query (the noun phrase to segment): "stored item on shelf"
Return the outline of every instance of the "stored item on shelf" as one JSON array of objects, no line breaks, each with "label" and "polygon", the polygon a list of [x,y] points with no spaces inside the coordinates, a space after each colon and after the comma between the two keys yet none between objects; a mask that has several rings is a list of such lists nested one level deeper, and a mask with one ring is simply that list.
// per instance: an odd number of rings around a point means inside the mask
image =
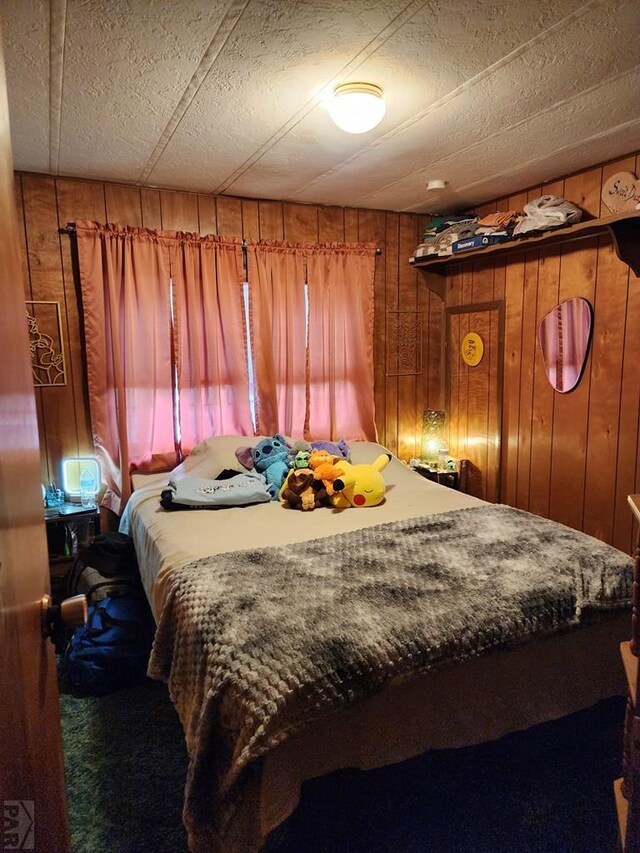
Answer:
[{"label": "stored item on shelf", "polygon": [[490,235],[479,235],[468,239],[455,241],[452,245],[452,249],[453,253],[463,252],[474,249],[483,248],[496,243],[502,243],[510,239],[509,235],[492,234]]},{"label": "stored item on shelf", "polygon": [[434,235],[459,222],[466,222],[475,219],[474,214],[468,213],[459,214],[437,215],[431,216],[430,220],[425,226],[422,236],[422,242],[424,242]]},{"label": "stored item on shelf", "polygon": [[434,247],[439,255],[447,255],[452,253],[451,247],[454,242],[461,240],[473,238],[477,225],[477,219],[471,219],[462,221],[450,226],[438,234],[434,242]]},{"label": "stored item on shelf", "polygon": [[427,245],[425,244],[421,244],[415,249],[414,257],[422,257],[437,253],[436,247],[432,244]]},{"label": "stored item on shelf", "polygon": [[513,233],[518,236],[534,231],[541,231],[572,224],[580,221],[583,212],[575,205],[561,197],[550,195],[545,195],[524,205],[525,218],[520,221],[516,226]]},{"label": "stored item on shelf", "polygon": [[478,220],[478,224],[479,228],[488,229],[481,233],[492,233],[502,231],[513,227],[516,222],[525,215],[514,210],[500,211],[488,214],[482,217]]}]

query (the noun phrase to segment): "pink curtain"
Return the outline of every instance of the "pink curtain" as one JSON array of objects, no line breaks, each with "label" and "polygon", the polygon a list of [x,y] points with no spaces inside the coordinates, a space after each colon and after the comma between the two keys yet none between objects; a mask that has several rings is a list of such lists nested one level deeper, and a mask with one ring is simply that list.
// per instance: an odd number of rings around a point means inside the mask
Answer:
[{"label": "pink curtain", "polygon": [[307,249],[307,279],[309,291],[309,413],[305,436],[314,439],[376,440],[374,413],[373,330],[375,254],[375,244],[332,244]]},{"label": "pink curtain", "polygon": [[130,493],[129,472],[134,468],[144,471],[163,470],[176,464],[172,392],[171,324],[169,294],[168,248],[158,234],[149,230],[109,225],[104,227],[90,222],[76,222],[76,228],[84,319],[90,412],[95,450],[107,488],[102,504],[119,513]]},{"label": "pink curtain", "polygon": [[278,432],[291,436],[303,436],[307,407],[307,382],[306,321],[304,283],[304,259],[301,247],[284,243],[263,243],[249,245],[247,249],[248,278],[250,291],[252,349],[254,362],[256,418],[257,433],[270,435]]},{"label": "pink curtain", "polygon": [[182,451],[187,453],[200,441],[209,436],[223,434],[254,434],[250,411],[243,300],[242,246],[238,239],[178,233],[171,247],[171,263],[176,331],[176,355],[179,417]]},{"label": "pink curtain", "polygon": [[[119,513],[130,495],[130,471],[168,470],[206,436],[225,433],[252,434],[241,242],[235,239],[78,222],[76,226],[86,339],[89,398],[95,449],[108,490],[102,503]],[[311,246],[261,243],[247,247],[257,432],[331,439],[374,439],[373,364],[373,287],[375,246],[371,244]],[[308,289],[308,313],[305,298],[305,260]]]}]

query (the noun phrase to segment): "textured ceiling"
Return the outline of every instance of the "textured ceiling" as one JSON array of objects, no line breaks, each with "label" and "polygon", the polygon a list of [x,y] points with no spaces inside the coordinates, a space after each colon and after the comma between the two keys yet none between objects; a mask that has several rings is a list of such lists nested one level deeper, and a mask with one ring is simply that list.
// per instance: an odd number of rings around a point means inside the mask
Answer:
[{"label": "textured ceiling", "polygon": [[[426,212],[459,209],[640,148],[640,3],[636,0],[412,0],[312,0],[229,0],[225,2],[151,0],[0,0],[15,165],[16,169],[262,198]],[[322,93],[339,82],[362,79],[383,86],[388,112],[376,130],[355,137],[334,127],[323,104]],[[426,192],[425,182],[431,177],[449,181],[445,191]]]}]

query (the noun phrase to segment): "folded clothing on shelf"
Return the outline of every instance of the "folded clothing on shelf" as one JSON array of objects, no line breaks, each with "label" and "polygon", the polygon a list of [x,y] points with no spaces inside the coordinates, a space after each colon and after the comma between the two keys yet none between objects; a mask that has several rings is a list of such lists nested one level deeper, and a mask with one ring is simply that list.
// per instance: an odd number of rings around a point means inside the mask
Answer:
[{"label": "folded clothing on shelf", "polygon": [[442,232],[457,224],[476,220],[475,214],[470,213],[452,214],[433,216],[424,228],[421,239],[421,243],[428,243],[436,237]]},{"label": "folded clothing on shelf", "polygon": [[512,233],[520,220],[526,215],[522,212],[512,210],[507,211],[498,211],[479,218],[476,234]]},{"label": "folded clothing on shelf", "polygon": [[477,219],[471,217],[470,219],[460,220],[450,225],[438,233],[433,244],[438,255],[451,254],[452,250],[451,247],[454,242],[465,239],[471,238],[475,234],[477,225]]}]

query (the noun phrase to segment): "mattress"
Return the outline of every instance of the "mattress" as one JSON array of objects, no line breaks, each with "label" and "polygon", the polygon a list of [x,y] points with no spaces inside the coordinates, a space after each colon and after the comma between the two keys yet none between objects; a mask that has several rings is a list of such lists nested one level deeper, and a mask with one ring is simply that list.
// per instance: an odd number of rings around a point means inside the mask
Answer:
[{"label": "mattress", "polygon": [[[473,497],[426,480],[394,456],[383,472],[387,493],[385,501],[380,506],[342,510],[322,508],[309,512],[286,509],[277,501],[252,506],[203,511],[166,512],[159,505],[160,494],[170,478],[185,475],[197,477],[216,477],[222,470],[242,470],[233,452],[245,439],[238,436],[220,436],[201,443],[188,458],[169,475],[133,475],[134,492],[119,528],[134,538],[143,583],[156,618],[161,612],[166,592],[167,580],[173,569],[205,556],[256,547],[290,544],[316,538],[326,537],[388,522],[473,506],[481,506],[483,502]],[[354,442],[351,447],[353,464],[372,462],[387,449],[374,442]]]}]

